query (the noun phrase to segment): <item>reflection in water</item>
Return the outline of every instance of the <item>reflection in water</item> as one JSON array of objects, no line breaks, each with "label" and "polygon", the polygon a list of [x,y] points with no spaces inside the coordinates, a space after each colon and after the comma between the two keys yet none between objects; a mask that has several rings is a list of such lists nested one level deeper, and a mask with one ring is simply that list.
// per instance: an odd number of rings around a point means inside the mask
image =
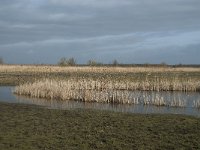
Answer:
[{"label": "reflection in water", "polygon": [[[149,105],[159,106],[176,107],[194,107],[199,108],[200,104],[200,94],[198,93],[192,92],[194,93],[176,92],[170,92],[162,91],[158,92],[152,91],[125,91],[127,92],[121,91],[117,91],[117,96],[114,98],[118,99],[122,99],[123,96],[124,98],[124,93],[126,93],[126,97],[125,101],[129,101],[128,104],[132,104]],[[50,102],[53,100],[47,100]],[[90,103],[90,101],[86,101],[89,103]],[[103,100],[102,102],[105,103]],[[126,104],[125,102],[123,105]],[[103,92],[100,93],[103,94]],[[97,103],[101,103],[101,101],[100,102]],[[107,94],[106,92],[105,94]],[[34,99],[33,97],[32,99]],[[66,101],[65,99],[64,101]]]},{"label": "reflection in water", "polygon": [[[131,104],[119,104],[99,103],[93,103],[74,101],[63,101],[55,100],[37,99],[33,98],[21,97],[16,96],[16,97],[20,103],[25,103],[30,102],[28,103],[33,104],[45,106],[49,108],[58,109],[74,109],[78,108],[91,109],[105,110],[109,110],[117,112],[136,113],[141,113],[145,114],[154,113],[158,113],[165,114],[163,113],[178,114],[184,114],[198,116],[200,117],[200,110],[192,107],[193,105],[192,99],[194,98],[198,98],[200,97],[198,93],[192,93],[188,94],[184,93],[183,95],[184,99],[187,103],[186,107],[179,107],[163,106],[145,105],[141,104],[133,105],[135,104],[129,105]],[[166,97],[171,96],[171,93],[162,92],[162,94]],[[179,92],[178,94],[179,97],[182,96]],[[172,94],[176,95],[176,92]],[[166,100],[170,100],[171,99],[169,98]],[[198,100],[196,99],[199,103],[199,98]],[[174,97],[176,96],[174,96],[170,97]],[[142,99],[141,96],[140,99]]]},{"label": "reflection in water", "polygon": [[[74,109],[79,108],[92,109],[105,110],[109,110],[117,112],[141,113],[147,114],[150,113],[159,113],[184,114],[198,116],[200,117],[200,110],[198,109],[200,105],[200,93],[194,92],[189,93],[179,92],[141,92],[137,91],[131,92],[129,94],[132,98],[132,99],[138,103],[134,104],[120,104],[98,103],[93,103],[74,101],[64,101],[54,100],[38,99],[19,96],[13,95],[11,89],[11,87],[0,87],[0,101],[12,102],[19,103],[34,104],[47,107],[53,109]],[[159,102],[160,104],[164,103],[165,105],[161,106],[157,106],[155,105]],[[181,107],[176,107],[178,106],[183,106]]]}]

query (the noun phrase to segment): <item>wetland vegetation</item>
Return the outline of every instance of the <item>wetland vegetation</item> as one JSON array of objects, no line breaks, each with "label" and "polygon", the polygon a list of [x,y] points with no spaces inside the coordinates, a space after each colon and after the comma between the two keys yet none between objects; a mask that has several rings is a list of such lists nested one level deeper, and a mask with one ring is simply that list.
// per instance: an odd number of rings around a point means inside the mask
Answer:
[{"label": "wetland vegetation", "polygon": [[[46,66],[38,65],[40,66],[28,65],[0,65],[0,85],[15,85],[16,87],[14,91],[16,94],[28,96],[36,98],[42,98],[62,100],[78,100],[86,102],[95,102],[137,104],[149,104],[159,106],[177,106],[184,107],[185,103],[179,99],[173,100],[169,103],[161,97],[156,96],[150,101],[144,96],[142,101],[132,95],[130,91],[171,91],[194,92],[199,92],[200,88],[200,67],[177,67],[163,66],[137,67],[105,66],[67,66],[63,67],[57,66]],[[200,101],[195,101],[193,106],[199,108],[200,106]]]},{"label": "wetland vegetation", "polygon": [[[133,114],[85,109],[58,110],[45,108],[33,105],[15,104],[4,103],[0,102],[0,149],[91,149],[173,149],[177,148],[182,149],[200,149],[200,120],[199,118],[182,115],[158,114]],[[30,97],[45,98],[51,100],[55,99],[64,101],[73,100],[80,100],[84,102],[118,103],[125,104],[135,104],[140,103],[143,105],[148,105],[178,107],[186,107],[181,98],[175,101],[165,101],[162,96],[151,95],[151,101],[147,95],[143,97],[142,101],[129,94],[134,91],[165,92],[175,91],[184,92],[199,92],[200,82],[200,68],[196,67],[122,67],[118,66],[114,67],[100,66],[101,67],[91,66],[67,66],[63,67],[55,66],[14,65],[0,65],[0,85],[6,86],[11,85],[16,86],[15,91],[18,95],[26,95]],[[199,101],[195,101],[193,107],[199,108]]]},{"label": "wetland vegetation", "polygon": [[[15,90],[15,93],[21,95],[25,95],[37,98],[41,98],[65,100],[78,100],[86,102],[95,102],[118,103],[139,104],[139,100],[132,97],[129,91],[172,91],[195,92],[200,90],[200,68],[190,67],[176,67],[176,68],[164,66],[154,67],[114,67],[102,66],[98,67],[94,66],[67,66],[63,67],[55,66],[13,66],[3,65],[0,70],[2,76],[1,78],[2,84],[13,85],[11,84],[18,85]],[[168,106],[177,106],[184,107],[184,103],[178,99],[171,103],[170,104],[158,97],[157,97],[151,102],[147,101],[143,101],[143,104],[151,104],[159,106],[167,105]],[[194,106],[199,107],[200,102],[195,102]]]},{"label": "wetland vegetation", "polygon": [[[186,104],[183,99],[175,97],[170,100],[169,102],[157,93],[155,93],[150,99],[149,96],[150,92],[138,97],[139,91],[155,91],[157,92],[162,91],[182,91],[184,92],[197,91],[200,85],[200,82],[185,81],[183,82],[172,81],[170,82],[166,80],[160,81],[156,79],[155,81],[151,82],[147,80],[139,82],[132,82],[101,80],[79,79],[57,80],[50,80],[46,79],[46,80],[34,82],[35,83],[29,83],[18,86],[14,89],[15,94],[29,96],[35,98],[44,98],[53,100],[54,99],[65,101],[68,100],[76,100],[86,102],[114,103],[127,104],[139,104],[148,105],[165,106],[169,106],[184,107]],[[194,107],[200,108],[200,100],[195,102]],[[138,92],[133,91],[138,91]]]},{"label": "wetland vegetation", "polygon": [[65,80],[71,78],[75,78],[94,79],[94,80],[98,79],[102,80],[119,81],[124,81],[139,82],[147,80],[150,81],[154,81],[155,79],[160,80],[174,81],[175,80],[179,83],[183,81],[190,81],[194,82],[196,81],[200,81],[200,67],[165,67],[167,66],[161,67],[136,67],[122,67],[118,66],[114,67],[102,66],[97,67],[95,66],[76,66],[72,67],[70,66],[62,67],[58,66],[34,65],[0,65],[0,85],[18,85],[29,82],[32,82],[44,79],[63,79]]}]

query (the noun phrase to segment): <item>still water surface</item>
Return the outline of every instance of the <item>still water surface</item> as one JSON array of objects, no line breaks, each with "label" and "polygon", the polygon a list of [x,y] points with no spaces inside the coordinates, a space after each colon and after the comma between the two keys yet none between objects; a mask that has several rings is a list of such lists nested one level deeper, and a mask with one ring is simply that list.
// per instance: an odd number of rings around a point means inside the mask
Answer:
[{"label": "still water surface", "polygon": [[52,100],[38,99],[19,96],[14,95],[12,92],[14,88],[15,87],[5,86],[1,86],[0,89],[0,102],[16,103],[31,104],[42,106],[53,109],[74,109],[78,108],[89,109],[108,110],[118,112],[139,113],[148,114],[153,113],[157,113],[164,114],[162,113],[177,114],[182,114],[196,116],[200,117],[200,109],[196,108],[193,106],[194,102],[200,102],[200,93],[196,92],[185,93],[183,92],[136,92],[137,97],[141,98],[145,95],[149,95],[146,98],[152,99],[155,95],[159,96],[163,98],[168,101],[175,98],[176,99],[180,99],[184,101],[186,105],[184,106],[186,107],[177,107],[159,106],[136,104],[134,105],[122,104],[118,104],[96,103],[90,103],[75,101],[66,101]]}]

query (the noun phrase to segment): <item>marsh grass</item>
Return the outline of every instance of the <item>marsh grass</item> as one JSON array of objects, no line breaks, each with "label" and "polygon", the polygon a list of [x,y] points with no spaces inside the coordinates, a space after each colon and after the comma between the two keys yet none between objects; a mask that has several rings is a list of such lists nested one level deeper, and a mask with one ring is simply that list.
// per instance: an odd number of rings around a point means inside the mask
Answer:
[{"label": "marsh grass", "polygon": [[[121,103],[132,103],[137,104],[142,102],[137,97],[131,96],[130,91],[181,91],[185,92],[194,91],[200,91],[200,68],[187,68],[157,67],[107,67],[103,66],[99,67],[91,66],[70,66],[66,67],[52,66],[19,65],[18,65],[0,65],[0,85],[18,85],[16,88],[15,93],[21,95],[26,95],[31,97],[52,99],[69,100],[77,100],[91,102]],[[184,107],[186,104],[178,99],[173,100],[170,104],[160,97],[156,97],[150,102],[144,98],[142,104],[151,104],[161,106],[171,105],[172,106],[180,106]],[[199,104],[195,103],[193,104],[196,106]]]},{"label": "marsh grass", "polygon": [[105,111],[74,109],[76,110],[61,110],[47,109],[36,106],[17,104],[0,103],[0,150],[12,150],[16,149],[25,150],[46,149],[50,150],[71,149],[86,149],[90,150],[114,149],[122,150],[127,149],[171,149],[200,149],[200,119],[194,117],[179,115],[158,115],[160,114],[149,115],[120,113]]},{"label": "marsh grass", "polygon": [[160,67],[110,67],[100,66],[102,67],[77,66],[73,67],[69,66],[65,67],[54,66],[50,66],[20,65],[0,65],[0,85],[18,85],[30,82],[32,83],[39,80],[47,79],[52,79],[67,80],[71,78],[71,77],[76,78],[80,78],[97,80],[118,81],[123,81],[127,83],[130,82],[140,82],[145,80],[149,81],[162,80],[162,81],[167,80],[167,82],[171,81],[178,80],[177,82],[184,82],[189,80],[196,81],[200,81],[200,68],[182,68]]},{"label": "marsh grass", "polygon": [[92,66],[72,66],[62,67],[58,66],[38,65],[39,66],[33,65],[1,65],[0,68],[0,72],[47,72],[45,73],[52,72],[80,72],[99,73],[103,73],[118,72],[116,73],[125,72],[129,72],[133,73],[138,72],[146,72],[150,73],[157,72],[200,72],[200,68],[184,67],[177,68],[167,67],[108,67],[104,66],[98,67]]},{"label": "marsh grass", "polygon": [[[150,95],[143,95],[143,98],[139,98],[133,91],[182,91],[186,92],[191,91],[196,91],[200,84],[199,82],[192,82],[192,80],[187,81],[183,82],[179,82],[175,79],[174,82],[165,80],[164,81],[160,80],[150,81],[146,80],[142,82],[126,82],[101,80],[83,79],[56,80],[51,80],[47,79],[45,80],[37,81],[33,83],[27,83],[16,87],[13,93],[20,95],[24,95],[36,98],[41,98],[63,100],[76,100],[86,102],[114,103],[129,104],[141,104],[148,105],[165,106],[182,107],[186,107],[186,102],[180,97],[174,97],[170,102],[166,100],[162,97],[158,95],[155,95],[151,98]],[[196,102],[193,106],[197,106]]]}]

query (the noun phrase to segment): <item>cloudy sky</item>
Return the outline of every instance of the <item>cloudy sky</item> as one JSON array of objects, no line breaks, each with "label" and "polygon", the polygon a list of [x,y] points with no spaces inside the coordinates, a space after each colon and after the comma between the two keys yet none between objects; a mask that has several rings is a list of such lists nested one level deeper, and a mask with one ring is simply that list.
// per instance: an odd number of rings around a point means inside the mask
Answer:
[{"label": "cloudy sky", "polygon": [[165,62],[169,64],[177,64],[181,63],[190,64],[200,64],[200,0],[0,0],[0,56],[7,63],[56,63],[62,57],[75,57],[78,63],[85,63],[90,59],[94,59],[106,63],[110,63],[113,59],[117,59],[122,63],[158,63]]}]

